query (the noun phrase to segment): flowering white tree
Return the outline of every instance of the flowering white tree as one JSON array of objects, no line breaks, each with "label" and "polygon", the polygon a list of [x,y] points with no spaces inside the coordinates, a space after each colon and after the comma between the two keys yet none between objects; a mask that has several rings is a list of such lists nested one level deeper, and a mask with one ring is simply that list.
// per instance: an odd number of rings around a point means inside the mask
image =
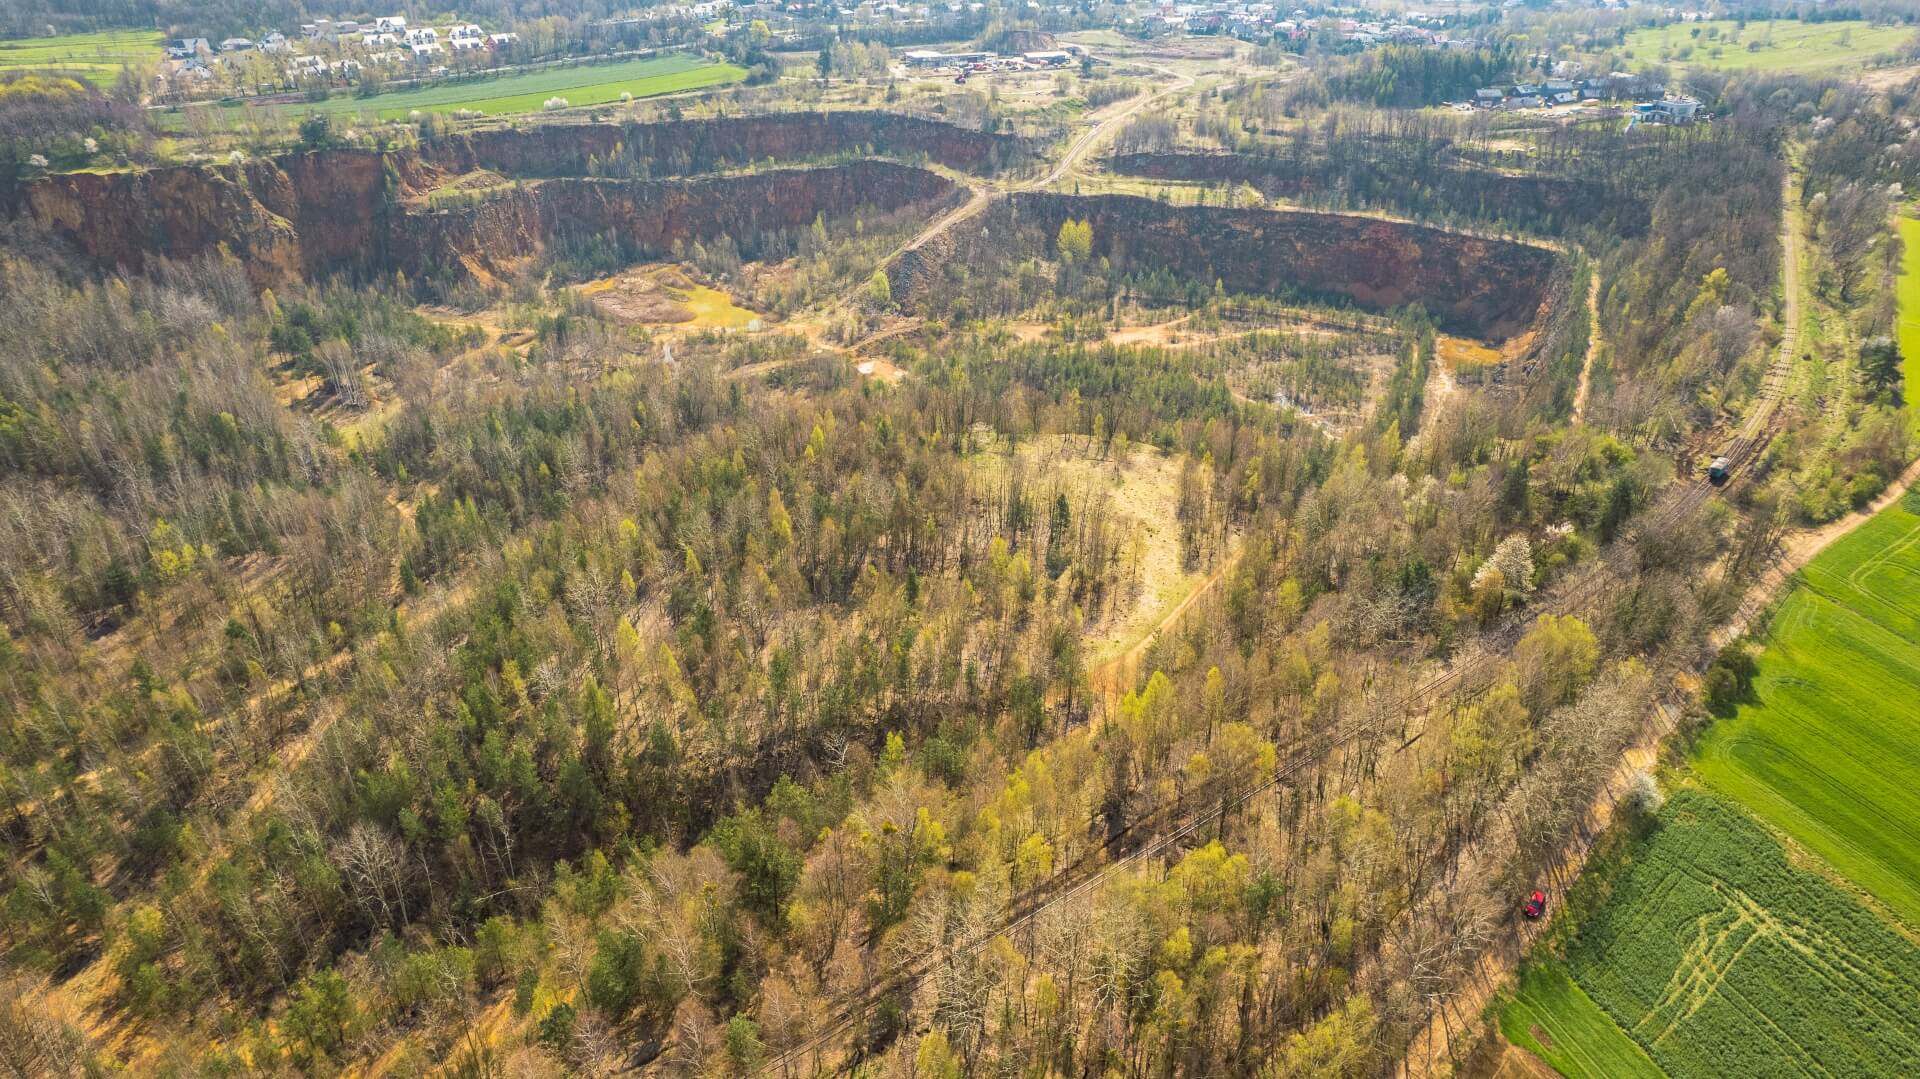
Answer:
[{"label": "flowering white tree", "polygon": [[1491,572],[1497,572],[1501,575],[1506,592],[1522,596],[1530,594],[1533,589],[1533,571],[1531,544],[1523,534],[1516,534],[1502,541],[1491,556],[1476,572],[1473,584],[1476,589],[1482,586]]}]

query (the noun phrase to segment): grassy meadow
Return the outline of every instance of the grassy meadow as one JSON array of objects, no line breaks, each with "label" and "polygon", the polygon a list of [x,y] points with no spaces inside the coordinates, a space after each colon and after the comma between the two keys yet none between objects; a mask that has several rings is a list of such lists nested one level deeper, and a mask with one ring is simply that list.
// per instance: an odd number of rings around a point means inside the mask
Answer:
[{"label": "grassy meadow", "polygon": [[1622,46],[1638,67],[1662,63],[1702,66],[1726,70],[1752,70],[1809,74],[1836,71],[1905,45],[1920,29],[1912,26],[1877,26],[1861,19],[1815,23],[1788,20],[1748,21],[1744,27],[1734,20],[1679,22],[1631,31]]},{"label": "grassy meadow", "polygon": [[1693,770],[1707,782],[1817,854],[1897,913],[1909,925],[1920,929],[1920,821],[1913,812],[1915,790],[1920,790],[1920,740],[1915,740],[1915,701],[1920,699],[1920,515],[1897,503],[1846,535],[1803,569],[1799,583],[1774,616],[1751,702],[1711,729],[1699,748]]},{"label": "grassy meadow", "polygon": [[385,93],[370,97],[342,94],[317,103],[287,107],[296,111],[352,115],[368,113],[384,120],[406,118],[412,111],[431,112],[472,111],[494,116],[540,112],[549,98],[564,97],[573,107],[618,101],[624,92],[640,98],[735,82],[745,77],[745,70],[735,65],[710,63],[683,53],[607,64],[547,69],[489,79],[455,82]]},{"label": "grassy meadow", "polygon": [[157,30],[121,30],[38,38],[0,40],[0,74],[18,71],[58,71],[82,77],[102,86],[113,85],[123,67],[156,63],[160,60],[163,35]]},{"label": "grassy meadow", "polygon": [[1513,1001],[1501,1012],[1500,1029],[1510,1043],[1533,1053],[1569,1079],[1660,1079],[1664,1074],[1639,1045],[1579,987],[1560,962],[1550,961],[1529,964],[1523,969]]},{"label": "grassy meadow", "polygon": [[1678,790],[1623,865],[1592,885],[1607,892],[1567,946],[1567,967],[1578,987],[1668,1075],[1685,1078],[1737,1075],[1750,1079],[1818,1074],[1862,1076],[1909,1076],[1920,1047],[1920,997],[1910,991],[1920,980],[1920,948],[1813,867],[1794,864],[1780,844],[1739,807],[1706,790],[1688,787]]},{"label": "grassy meadow", "polygon": [[1904,216],[1898,218],[1898,227],[1905,251],[1902,270],[1897,282],[1897,295],[1900,314],[1898,326],[1898,341],[1904,360],[1903,378],[1910,430],[1920,437],[1920,219]]}]

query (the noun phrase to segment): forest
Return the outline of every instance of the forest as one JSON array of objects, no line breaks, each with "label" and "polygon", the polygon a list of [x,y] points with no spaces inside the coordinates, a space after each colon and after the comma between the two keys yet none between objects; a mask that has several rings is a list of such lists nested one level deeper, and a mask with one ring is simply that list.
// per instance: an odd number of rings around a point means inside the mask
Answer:
[{"label": "forest", "polygon": [[[1550,252],[1552,302],[1503,348],[1501,382],[1455,379],[1435,312],[1292,288],[1256,295],[1123,256],[1083,217],[993,230],[963,257],[912,283],[898,270],[915,222],[857,215],[677,247],[660,260],[768,321],[752,332],[624,318],[604,303],[605,279],[641,257],[617,236],[558,233],[504,275],[360,275],[259,290],[233,249],[127,272],[88,258],[24,214],[5,221],[0,261],[0,1053],[24,1074],[1044,1074],[1385,1075],[1438,1025],[1466,1030],[1470,983],[1510,935],[1515,899],[1551,870],[1658,705],[1706,715],[1675,682],[1707,666],[1753,572],[1790,524],[1826,522],[1879,496],[1910,457],[1895,334],[1894,184],[1920,183],[1911,96],[1887,101],[1827,84],[1707,78],[1714,124],[1652,131],[1597,123],[1495,131],[1483,120],[1316,105],[1250,77],[1204,109],[1119,126],[1110,179],[1185,185],[1217,204],[1240,182],[1327,211],[1382,211]],[[1458,70],[1398,75],[1393,55],[1347,67],[1338,97],[1396,106],[1511,58],[1467,53]],[[1778,409],[1771,439],[1724,498],[1689,502],[1706,455],[1757,408]],[[587,171],[625,177],[676,175],[741,160],[714,142],[663,157],[634,135]],[[1811,361],[1775,390],[1785,305],[1781,235],[1800,243]],[[1234,152],[1240,172],[1163,176],[1129,167],[1133,153]],[[143,121],[108,94],[70,92],[87,125],[140,138]],[[814,163],[871,149],[806,146]]]}]

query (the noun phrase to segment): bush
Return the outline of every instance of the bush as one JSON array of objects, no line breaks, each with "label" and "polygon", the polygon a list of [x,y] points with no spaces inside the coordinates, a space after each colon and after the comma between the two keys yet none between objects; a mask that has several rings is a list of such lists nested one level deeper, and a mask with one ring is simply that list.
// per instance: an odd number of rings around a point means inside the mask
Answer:
[{"label": "bush", "polygon": [[1722,651],[1706,674],[1703,691],[1706,706],[1711,713],[1720,717],[1732,716],[1739,704],[1751,699],[1753,681],[1757,674],[1757,661],[1744,647],[1734,646]]}]

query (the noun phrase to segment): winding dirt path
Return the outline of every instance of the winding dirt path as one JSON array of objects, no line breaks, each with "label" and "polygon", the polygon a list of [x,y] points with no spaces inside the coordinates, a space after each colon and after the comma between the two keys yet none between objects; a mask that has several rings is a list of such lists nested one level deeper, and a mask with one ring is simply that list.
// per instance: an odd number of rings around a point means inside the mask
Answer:
[{"label": "winding dirt path", "polygon": [[1224,555],[1215,571],[1197,585],[1138,640],[1120,653],[1098,665],[1089,673],[1088,683],[1091,690],[1109,712],[1115,709],[1137,675],[1139,664],[1155,641],[1177,624],[1180,618],[1220,582],[1237,557],[1237,550]]},{"label": "winding dirt path", "polygon": [[1583,424],[1589,398],[1591,373],[1601,345],[1601,338],[1599,314],[1600,284],[1598,269],[1589,262],[1589,277],[1588,302],[1590,320],[1588,344],[1579,378],[1577,391],[1572,408],[1572,423]]}]

